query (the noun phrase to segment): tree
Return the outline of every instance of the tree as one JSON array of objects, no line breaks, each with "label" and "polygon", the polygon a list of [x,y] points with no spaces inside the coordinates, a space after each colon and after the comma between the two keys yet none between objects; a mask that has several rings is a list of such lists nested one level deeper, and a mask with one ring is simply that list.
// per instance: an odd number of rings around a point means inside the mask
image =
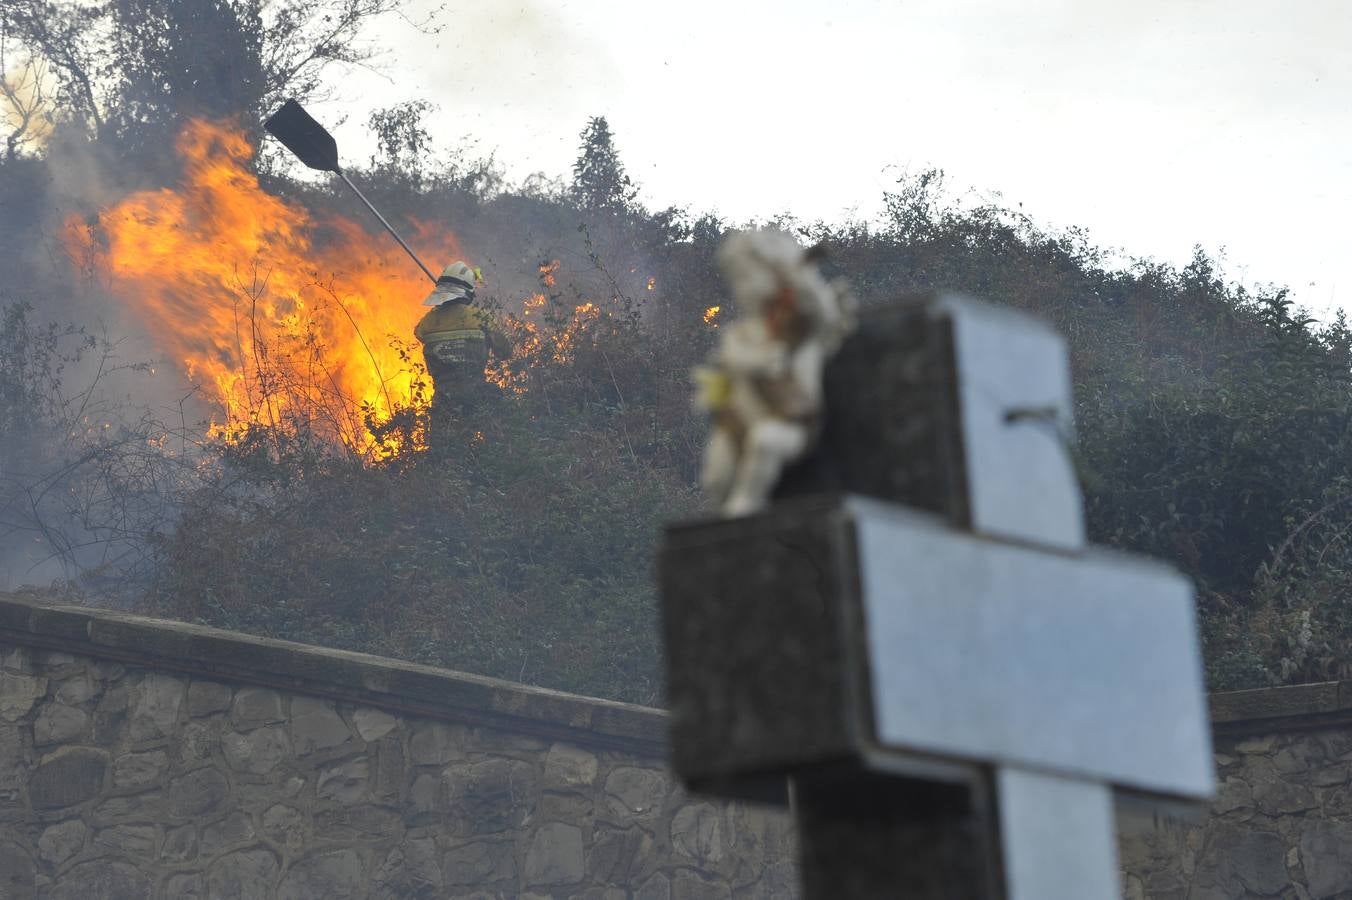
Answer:
[{"label": "tree", "polygon": [[97,133],[102,127],[101,111],[95,82],[94,49],[98,41],[96,24],[107,14],[102,8],[72,2],[54,3],[43,0],[7,0],[0,8],[0,50],[7,51],[16,45],[30,58],[46,60],[54,71],[57,83],[55,104],[77,120],[86,122]]},{"label": "tree", "polygon": [[613,141],[613,135],[605,117],[592,117],[580,135],[582,142],[578,158],[574,164],[572,192],[580,204],[588,210],[621,211],[631,208],[637,198],[637,189],[626,174]]},{"label": "tree", "polygon": [[118,65],[108,70],[113,99],[108,120],[118,134],[123,152],[143,161],[161,154],[167,163],[174,139],[188,117],[219,119],[235,117],[257,123],[269,85],[263,59],[262,0],[112,0],[108,7],[112,17],[111,48]]},{"label": "tree", "polygon": [[368,118],[368,128],[376,135],[378,156],[372,156],[372,167],[382,169],[386,174],[404,178],[417,185],[422,179],[425,162],[431,151],[432,139],[423,122],[425,116],[437,107],[424,100],[417,100],[374,111]]},{"label": "tree", "polygon": [[[304,101],[323,95],[322,77],[331,66],[374,66],[379,51],[361,42],[361,34],[372,21],[404,10],[410,0],[115,0],[91,5],[83,0],[5,0],[0,9],[0,47],[16,46],[49,64],[58,81],[57,105],[75,120],[84,122],[97,139],[116,139],[133,149],[162,146],[164,132],[175,132],[185,118],[196,116],[229,117],[253,122],[287,96]],[[435,13],[415,24],[433,29]]]},{"label": "tree", "polygon": [[8,132],[4,137],[6,160],[13,160],[23,148],[41,144],[52,129],[51,109],[52,98],[49,92],[48,64],[41,60],[27,57],[17,64],[11,64],[3,40],[0,38],[0,118]]}]

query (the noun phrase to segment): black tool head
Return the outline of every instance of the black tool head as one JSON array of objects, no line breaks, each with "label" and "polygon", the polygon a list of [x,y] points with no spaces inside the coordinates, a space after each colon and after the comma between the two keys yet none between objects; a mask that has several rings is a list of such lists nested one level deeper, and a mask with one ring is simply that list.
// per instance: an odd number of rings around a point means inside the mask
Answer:
[{"label": "black tool head", "polygon": [[294,100],[287,100],[264,124],[264,128],[281,142],[308,167],[337,173],[340,169],[335,139]]}]

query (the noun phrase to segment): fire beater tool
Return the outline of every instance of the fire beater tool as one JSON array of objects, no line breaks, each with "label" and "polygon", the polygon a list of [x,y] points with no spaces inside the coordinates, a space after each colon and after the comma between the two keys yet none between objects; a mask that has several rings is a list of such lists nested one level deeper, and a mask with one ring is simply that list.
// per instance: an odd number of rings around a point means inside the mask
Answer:
[{"label": "fire beater tool", "polygon": [[312,117],[293,99],[288,99],[264,124],[264,129],[275,137],[309,168],[335,173],[354,192],[435,285],[437,277],[420,259],[386,219],[364,195],[342,170],[339,163],[336,142],[332,135]]}]

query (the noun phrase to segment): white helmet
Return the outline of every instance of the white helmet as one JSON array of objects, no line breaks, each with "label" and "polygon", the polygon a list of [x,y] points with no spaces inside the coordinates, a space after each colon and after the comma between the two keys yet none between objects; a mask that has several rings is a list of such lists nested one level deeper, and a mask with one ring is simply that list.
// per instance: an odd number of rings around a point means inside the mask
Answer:
[{"label": "white helmet", "polygon": [[437,306],[443,303],[452,301],[469,303],[474,300],[476,275],[474,270],[463,261],[456,261],[446,267],[436,281],[436,285],[422,305]]}]

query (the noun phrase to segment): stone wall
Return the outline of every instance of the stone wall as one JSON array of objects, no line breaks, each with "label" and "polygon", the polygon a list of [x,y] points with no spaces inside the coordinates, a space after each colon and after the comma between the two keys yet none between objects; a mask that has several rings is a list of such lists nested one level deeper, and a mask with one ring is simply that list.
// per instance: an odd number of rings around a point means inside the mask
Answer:
[{"label": "stone wall", "polygon": [[[665,719],[661,712],[382,659],[89,609],[48,607],[0,596],[0,898],[405,898],[647,900],[786,898],[797,894],[791,830],[782,812],[687,797],[665,771]],[[1230,900],[1248,897],[1352,900],[1352,681],[1212,696],[1220,794],[1201,823],[1122,817],[1121,853],[1128,900]]]},{"label": "stone wall", "polygon": [[796,892],[788,825],[780,812],[688,798],[663,769],[665,725],[662,713],[387,660],[82,608],[52,608],[0,597],[0,897],[95,898],[421,898],[586,898],[590,900],[685,900],[788,897]]},{"label": "stone wall", "polygon": [[1121,846],[1128,900],[1227,900],[1256,897],[1302,900],[1352,897],[1352,681],[1213,695],[1211,699],[1219,793],[1208,816],[1199,824],[1165,821],[1141,825],[1125,822]]}]

